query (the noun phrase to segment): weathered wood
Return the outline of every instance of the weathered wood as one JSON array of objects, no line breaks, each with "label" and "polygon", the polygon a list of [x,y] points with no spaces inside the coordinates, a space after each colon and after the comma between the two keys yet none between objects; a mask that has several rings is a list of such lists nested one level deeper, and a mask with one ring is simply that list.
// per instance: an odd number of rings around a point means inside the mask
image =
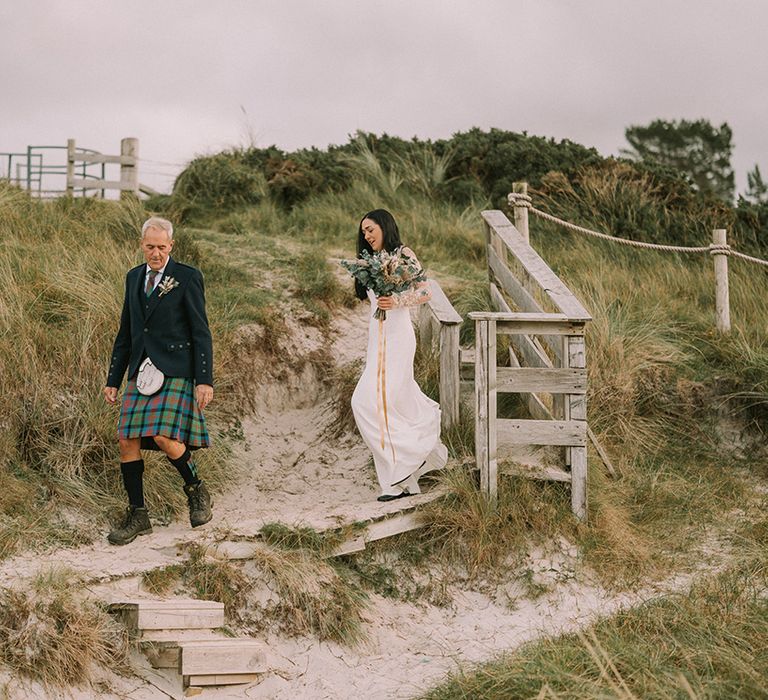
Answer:
[{"label": "weathered wood", "polygon": [[[719,333],[729,333],[731,329],[729,298],[728,259],[727,250],[713,249],[712,254],[714,267],[715,281],[716,313],[716,327]],[[713,233],[713,244],[720,246],[727,245],[727,234],[725,229],[715,229]]]},{"label": "weathered wood", "polygon": [[433,335],[432,331],[433,315],[431,308],[429,304],[423,304],[417,307],[417,325],[419,332],[419,339],[425,349],[430,349],[432,345]]},{"label": "weathered wood", "polygon": [[128,190],[132,190],[132,187],[122,181],[116,181],[104,180],[93,178],[72,178],[71,182],[72,188],[87,189],[114,189],[127,191]]},{"label": "weathered wood", "polygon": [[441,425],[443,430],[448,430],[458,423],[460,402],[460,366],[459,343],[460,326],[455,324],[444,324],[440,325],[440,334],[439,338],[440,350],[439,396],[441,411]]},{"label": "weathered wood", "polygon": [[506,393],[545,392],[555,394],[586,394],[587,378],[586,369],[536,368],[529,368],[497,368],[497,391]]},{"label": "weathered wood", "polygon": [[66,178],[66,196],[73,196],[74,192],[74,187],[73,183],[74,179],[75,159],[75,155],[76,147],[74,139],[68,139],[67,144],[67,155]]},{"label": "weathered wood", "polygon": [[[571,495],[572,511],[579,520],[586,521],[588,511],[587,488],[587,450],[586,445],[571,447]],[[572,336],[567,339],[568,353],[568,367],[576,369],[586,368],[585,346],[584,337]],[[583,425],[586,432],[587,416],[586,395],[569,394],[567,399],[569,421]]]},{"label": "weathered wood", "polygon": [[483,211],[482,215],[484,220],[489,224],[495,235],[503,241],[530,277],[563,314],[575,320],[587,321],[591,320],[591,316],[567,287],[536,252],[530,246],[502,212],[498,211]]},{"label": "weathered wood", "polygon": [[493,275],[500,284],[502,288],[522,311],[533,313],[545,313],[545,311],[535,298],[525,289],[501,260],[492,247],[488,246],[487,251],[489,267]]},{"label": "weathered wood", "polygon": [[213,686],[222,685],[245,684],[252,683],[259,680],[259,673],[248,673],[244,674],[223,674],[183,676],[185,686]]},{"label": "weathered wood", "polygon": [[126,624],[134,626],[134,631],[143,630],[203,629],[217,628],[224,624],[224,604],[212,601],[188,600],[175,599],[167,601],[141,600],[118,602],[111,605],[110,610],[128,614],[124,618]]},{"label": "weathered wood", "polygon": [[[534,313],[546,313],[532,296],[522,287],[489,247],[488,252],[489,265],[493,276],[498,280],[502,287],[510,296],[516,305],[525,312]],[[498,311],[513,313],[497,286],[491,281],[491,298]],[[525,348],[524,352],[537,352],[534,339],[522,335],[515,338],[513,342],[518,347]],[[553,354],[559,360],[563,354],[559,343],[544,335],[543,340]]]},{"label": "weathered wood", "polygon": [[[530,242],[529,229],[528,207],[521,205],[514,205],[514,219],[515,227],[526,242]],[[513,192],[527,195],[528,191],[528,183],[524,182],[513,183]]]},{"label": "weathered wood", "polygon": [[577,320],[573,320],[561,314],[502,313],[498,312],[470,312],[469,317],[474,320],[484,320],[496,322],[498,332],[509,334],[542,335],[584,335],[584,322]]},{"label": "weathered wood", "polygon": [[582,421],[559,421],[539,420],[497,419],[496,423],[499,439],[511,444],[526,445],[575,446],[586,446],[586,424]]},{"label": "weathered wood", "polygon": [[495,321],[488,322],[487,343],[488,411],[489,420],[488,425],[488,488],[487,493],[489,502],[492,508],[496,508],[498,501],[497,445],[497,425],[498,421],[497,398],[497,363],[496,359],[497,343],[497,330]]},{"label": "weathered wood", "polygon": [[183,642],[179,645],[181,649],[180,668],[180,673],[185,676],[196,675],[225,675],[255,673],[262,673],[268,670],[265,651],[263,643],[254,639],[230,638],[197,642]]},{"label": "weathered wood", "polygon": [[89,163],[95,163],[136,165],[137,163],[136,159],[132,156],[120,155],[109,155],[98,153],[76,153],[74,159],[76,162]]},{"label": "weathered wood", "polygon": [[132,192],[137,196],[139,191],[138,172],[136,165],[139,155],[139,142],[137,138],[128,137],[121,140],[121,156],[127,157],[125,161],[121,163],[120,170],[121,193],[121,197],[128,192]]},{"label": "weathered wood", "polygon": [[495,416],[491,418],[488,411],[489,405],[488,397],[489,393],[488,378],[488,344],[489,322],[484,320],[475,320],[475,448],[477,464],[480,475],[481,492],[487,496],[489,492],[489,423]]},{"label": "weathered wood", "polygon": [[461,324],[463,320],[462,316],[455,310],[437,281],[431,278],[429,282],[431,293],[431,298],[428,303],[431,310],[437,320],[442,324]]},{"label": "weathered wood", "polygon": [[[535,467],[511,461],[512,462],[503,462],[499,469],[504,473],[516,476],[520,476],[537,480],[554,481],[566,483],[570,483],[571,479],[571,474],[566,471],[552,467]],[[504,455],[503,446],[499,445],[499,457],[503,458]]]},{"label": "weathered wood", "polygon": [[[335,548],[329,556],[340,556],[354,552],[363,551],[368,543],[423,527],[424,523],[415,507],[407,505],[413,499],[403,499],[403,508],[408,510],[367,523]],[[427,494],[420,495],[418,505],[424,505],[444,497],[448,491],[442,487],[432,488]]]},{"label": "weathered wood", "polygon": [[613,477],[617,477],[617,472],[608,454],[588,424],[587,429],[587,435],[590,442],[595,449],[610,475]]}]

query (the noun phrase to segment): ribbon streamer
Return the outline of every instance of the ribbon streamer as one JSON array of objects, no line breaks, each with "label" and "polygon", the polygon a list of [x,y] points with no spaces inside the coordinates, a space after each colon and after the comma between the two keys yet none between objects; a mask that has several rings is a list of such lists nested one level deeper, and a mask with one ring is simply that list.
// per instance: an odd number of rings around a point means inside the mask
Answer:
[{"label": "ribbon streamer", "polygon": [[396,461],[396,455],[389,428],[388,421],[387,403],[386,394],[386,337],[383,317],[379,319],[378,351],[377,364],[377,412],[379,419],[381,446],[382,450],[385,449],[385,432],[389,438],[393,461],[393,466]]}]

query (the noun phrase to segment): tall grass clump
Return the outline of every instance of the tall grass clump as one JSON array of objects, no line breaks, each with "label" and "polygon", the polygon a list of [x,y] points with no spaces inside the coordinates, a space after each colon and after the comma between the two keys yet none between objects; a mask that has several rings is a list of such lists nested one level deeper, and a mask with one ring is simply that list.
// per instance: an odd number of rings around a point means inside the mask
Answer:
[{"label": "tall grass clump", "polygon": [[[102,395],[109,355],[118,325],[126,271],[140,261],[139,232],[147,213],[138,201],[115,202],[62,198],[49,203],[35,200],[19,190],[0,184],[0,298],[0,515],[0,558],[24,547],[36,545],[77,544],[94,535],[106,512],[122,505],[116,433],[117,408],[107,406]],[[236,412],[234,402],[227,402],[227,364],[236,327],[230,310],[218,307],[217,284],[209,298],[209,313],[218,350],[217,365],[224,366],[221,398],[208,414],[215,435],[217,420],[227,421],[227,411]],[[157,514],[180,512],[185,504],[178,477],[162,460],[152,459],[148,463],[147,498]],[[206,273],[207,262],[195,243],[181,230],[176,240],[180,260],[200,264]],[[203,465],[207,480],[215,486],[221,483],[225,471],[217,459]]]},{"label": "tall grass clump", "polygon": [[97,666],[118,670],[127,667],[128,640],[127,631],[104,610],[92,601],[88,601],[79,593],[82,589],[74,572],[64,569],[57,569],[38,575],[25,590],[0,588],[0,663],[15,673],[50,686],[80,685],[90,680]]}]

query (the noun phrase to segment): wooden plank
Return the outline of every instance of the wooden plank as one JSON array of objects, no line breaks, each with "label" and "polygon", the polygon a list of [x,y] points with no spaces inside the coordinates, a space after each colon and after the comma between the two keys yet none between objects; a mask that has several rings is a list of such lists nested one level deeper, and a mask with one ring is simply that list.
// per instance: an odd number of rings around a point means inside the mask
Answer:
[{"label": "wooden plank", "polygon": [[184,676],[184,686],[210,686],[221,685],[248,684],[259,680],[259,673],[246,673],[244,674],[222,674],[202,675]]},{"label": "wooden plank", "polygon": [[489,417],[488,432],[488,494],[491,507],[495,509],[498,502],[497,426],[498,422],[497,393],[497,323],[491,320],[488,324],[488,348],[487,352],[488,384],[488,413]]},{"label": "wooden plank", "polygon": [[[515,462],[504,462],[501,467],[501,471],[506,474],[530,478],[537,480],[552,481],[567,483],[571,482],[571,474],[566,471],[552,467],[536,467]],[[500,457],[504,455],[500,447]]]},{"label": "wooden plank", "polygon": [[419,341],[427,350],[431,350],[433,335],[432,330],[433,316],[431,308],[429,304],[422,304],[418,307],[417,314],[417,325],[419,332]]},{"label": "wooden plank", "polygon": [[[511,273],[501,265],[500,270],[505,272],[511,281],[505,284],[497,277],[502,287],[512,298],[515,304],[525,312],[534,313],[544,313],[539,305],[517,281]],[[491,298],[498,311],[512,313],[512,310],[495,284],[491,281]],[[548,336],[543,336],[544,341],[558,360],[561,359],[562,353],[560,344],[551,340]],[[514,341],[516,346],[527,346],[534,343],[534,339],[525,340],[526,336],[521,336]],[[514,286],[518,293],[510,293],[509,288]],[[500,263],[497,258],[494,262],[497,267]],[[489,262],[491,252],[489,248]]]},{"label": "wooden plank", "polygon": [[[424,523],[416,509],[419,505],[423,505],[443,497],[447,492],[446,488],[439,487],[433,489],[424,496],[420,497],[419,503],[415,506],[403,506],[410,509],[391,516],[375,520],[365,525],[363,529],[357,532],[334,549],[330,556],[339,556],[365,550],[367,543],[375,541],[423,527]],[[401,503],[406,504],[412,499],[403,499]]]},{"label": "wooden plank", "polygon": [[439,373],[439,396],[441,412],[441,425],[443,430],[448,430],[458,423],[459,417],[460,398],[459,371],[460,366],[459,347],[459,338],[460,326],[455,324],[441,324],[439,340],[440,346]]},{"label": "wooden plank", "polygon": [[71,183],[71,187],[78,189],[111,189],[128,190],[132,189],[131,185],[119,181],[115,181],[95,179],[72,178]]},{"label": "wooden plank", "polygon": [[[571,495],[572,511],[580,521],[586,521],[588,512],[587,487],[587,450],[585,445],[571,448]],[[568,337],[567,342],[567,360],[569,368],[585,368],[586,364],[584,337]],[[587,410],[586,403],[586,395],[569,394],[567,398],[568,416],[572,422],[577,422],[583,425],[586,431]]]},{"label": "wooden plank", "polygon": [[497,391],[508,393],[544,392],[556,394],[586,394],[587,378],[586,369],[580,368],[571,369],[549,368],[497,368]]},{"label": "wooden plank", "polygon": [[545,311],[538,302],[519,282],[512,273],[501,261],[494,250],[489,246],[487,249],[488,261],[490,269],[495,277],[499,282],[502,288],[522,311],[532,313],[545,313]]},{"label": "wooden plank", "polygon": [[198,675],[196,676],[208,675],[262,673],[268,670],[265,652],[263,643],[253,639],[243,639],[232,638],[203,642],[185,642],[180,644],[181,652],[180,673],[185,676]]},{"label": "wooden plank", "polygon": [[494,232],[505,244],[539,288],[548,296],[559,310],[568,317],[585,321],[591,320],[591,315],[567,287],[528,243],[501,211],[482,211],[482,218],[490,225]]},{"label": "wooden plank", "polygon": [[489,322],[485,320],[475,320],[475,444],[476,460],[480,475],[481,490],[486,496],[489,492],[489,423],[491,419],[488,409],[488,330]]},{"label": "wooden plank", "polygon": [[474,368],[475,360],[475,348],[460,348],[460,360],[461,364],[472,365]]},{"label": "wooden plank", "polygon": [[76,152],[74,155],[74,161],[84,163],[96,163],[117,164],[136,165],[136,158],[132,156],[112,155],[107,155],[99,153],[80,153]]},{"label": "wooden plank", "polygon": [[550,320],[538,320],[532,319],[528,321],[522,319],[518,320],[501,320],[497,321],[497,332],[505,334],[540,335],[583,335],[584,331],[584,325],[580,322],[573,322],[567,319],[563,320],[552,319]]},{"label": "wooden plank", "polygon": [[181,603],[175,606],[149,606],[139,605],[137,628],[143,630],[158,629],[200,629],[221,627],[224,623],[224,604],[211,601],[200,601],[210,603],[210,606],[192,606]]},{"label": "wooden plank", "polygon": [[558,421],[538,420],[496,419],[499,441],[520,445],[580,446],[586,446],[586,425],[584,421]]},{"label": "wooden plank", "polygon": [[431,293],[431,298],[428,303],[433,314],[438,321],[443,324],[461,324],[463,320],[461,316],[455,309],[450,302],[437,281],[431,278],[429,282]]}]

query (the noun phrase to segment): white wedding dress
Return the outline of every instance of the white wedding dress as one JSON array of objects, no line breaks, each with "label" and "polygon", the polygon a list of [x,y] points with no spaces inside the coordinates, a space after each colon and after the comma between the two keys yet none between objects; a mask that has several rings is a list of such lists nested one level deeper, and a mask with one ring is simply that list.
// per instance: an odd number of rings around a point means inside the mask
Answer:
[{"label": "white wedding dress", "polygon": [[[373,317],[378,305],[375,296],[369,289],[370,315],[366,365],[353,394],[351,404],[360,434],[372,453],[382,495],[400,495],[405,489],[410,493],[419,493],[417,477],[409,480],[405,486],[396,483],[406,479],[422,467],[422,472],[440,468],[446,464],[447,451],[440,441],[440,406],[421,391],[413,376],[413,363],[416,346],[415,335],[408,307],[429,300],[429,286],[425,285],[394,296],[398,307],[387,311],[383,323]],[[384,354],[384,360],[380,362],[380,354]],[[383,338],[378,332],[383,328]]]}]

